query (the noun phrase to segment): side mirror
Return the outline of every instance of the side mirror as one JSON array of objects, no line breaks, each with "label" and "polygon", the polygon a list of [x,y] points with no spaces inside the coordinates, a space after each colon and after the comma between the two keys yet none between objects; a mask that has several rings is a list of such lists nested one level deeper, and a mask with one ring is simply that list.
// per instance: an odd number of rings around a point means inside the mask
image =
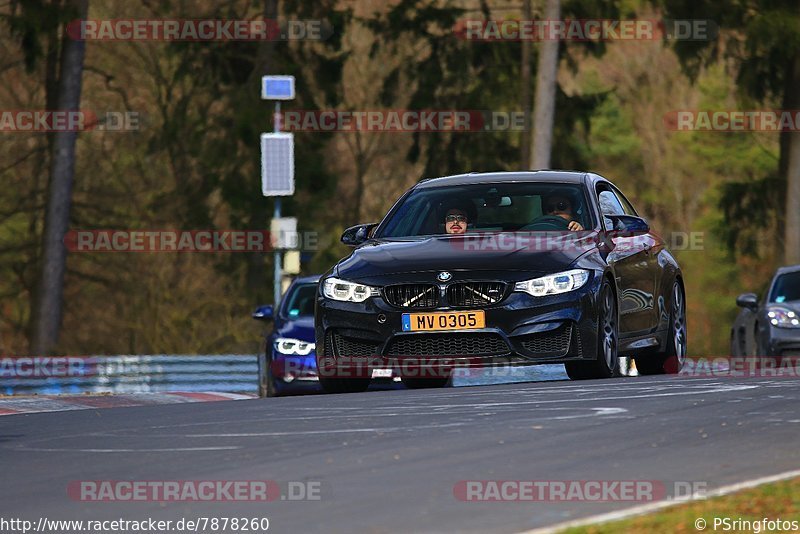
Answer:
[{"label": "side mirror", "polygon": [[252,318],[259,320],[268,321],[274,318],[273,305],[262,305],[257,308],[252,314]]},{"label": "side mirror", "polygon": [[756,310],[758,306],[758,296],[754,293],[745,293],[738,296],[736,301],[737,306],[753,310]]},{"label": "side mirror", "polygon": [[371,231],[377,226],[377,223],[371,223],[367,224],[356,225],[345,230],[341,237],[341,242],[349,246],[358,246],[365,242],[370,236]]},{"label": "side mirror", "polygon": [[614,230],[632,233],[646,233],[650,231],[649,224],[642,218],[630,215],[603,215],[614,223]]}]

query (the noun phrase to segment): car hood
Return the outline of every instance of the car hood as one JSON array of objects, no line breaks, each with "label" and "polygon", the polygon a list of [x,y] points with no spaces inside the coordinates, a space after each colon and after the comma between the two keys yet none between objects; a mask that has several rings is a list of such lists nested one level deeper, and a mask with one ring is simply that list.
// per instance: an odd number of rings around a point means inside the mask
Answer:
[{"label": "car hood", "polygon": [[766,309],[768,310],[771,308],[782,308],[790,310],[800,314],[800,301],[795,300],[793,301],[783,302],[779,303],[775,302],[767,304]]},{"label": "car hood", "polygon": [[553,233],[537,232],[533,233],[505,233],[469,234],[462,236],[435,236],[413,239],[373,240],[354,250],[350,256],[340,262],[336,271],[338,276],[348,279],[357,280],[381,275],[437,271],[499,271],[552,272],[568,268],[579,256],[596,247],[596,232],[563,232]]},{"label": "car hood", "polygon": [[288,320],[279,325],[276,330],[277,337],[293,338],[302,341],[311,342],[315,342],[314,321],[314,317],[299,317],[295,319]]}]

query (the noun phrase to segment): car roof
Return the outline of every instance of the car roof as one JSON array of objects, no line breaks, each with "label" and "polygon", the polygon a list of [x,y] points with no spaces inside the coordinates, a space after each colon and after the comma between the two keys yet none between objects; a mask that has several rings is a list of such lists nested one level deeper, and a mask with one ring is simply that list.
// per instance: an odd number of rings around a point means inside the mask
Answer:
[{"label": "car roof", "polygon": [[777,269],[775,275],[776,276],[787,273],[800,271],[800,264],[789,266],[784,266]]},{"label": "car roof", "polygon": [[415,187],[424,189],[444,186],[452,186],[491,183],[514,182],[540,182],[569,183],[582,184],[586,178],[593,182],[603,178],[595,174],[584,171],[560,170],[535,170],[533,171],[503,171],[462,174],[421,180]]}]

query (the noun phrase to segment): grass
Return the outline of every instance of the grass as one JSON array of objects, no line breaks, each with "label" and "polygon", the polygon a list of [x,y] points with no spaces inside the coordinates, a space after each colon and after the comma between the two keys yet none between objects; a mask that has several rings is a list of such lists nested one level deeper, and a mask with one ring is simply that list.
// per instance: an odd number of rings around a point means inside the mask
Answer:
[{"label": "grass", "polygon": [[[719,532],[733,533],[738,532],[769,532],[762,523],[749,525],[744,521],[759,522],[763,519],[800,522],[800,477],[784,481],[763,485],[725,496],[690,502],[668,508],[659,512],[618,521],[567,529],[560,532],[567,534],[615,534],[620,532],[631,533],[674,532],[678,533]],[[704,530],[697,529],[694,524],[699,517],[707,522]],[[731,523],[714,525],[715,517],[719,520],[728,518]],[[782,531],[775,529],[771,531],[793,532],[798,530],[784,527]],[[733,520],[743,520],[737,525]]]}]

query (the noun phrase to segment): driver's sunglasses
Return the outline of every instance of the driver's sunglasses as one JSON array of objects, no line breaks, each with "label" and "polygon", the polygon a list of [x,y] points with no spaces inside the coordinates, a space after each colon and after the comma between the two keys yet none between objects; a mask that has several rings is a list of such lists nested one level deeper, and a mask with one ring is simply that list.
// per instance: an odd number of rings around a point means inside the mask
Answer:
[{"label": "driver's sunglasses", "polygon": [[544,210],[548,213],[551,213],[555,211],[565,211],[571,207],[569,203],[565,201],[561,201],[554,204],[547,204]]},{"label": "driver's sunglasses", "polygon": [[445,221],[449,223],[454,222],[458,222],[463,223],[467,221],[467,217],[464,215],[456,214],[446,215]]}]

